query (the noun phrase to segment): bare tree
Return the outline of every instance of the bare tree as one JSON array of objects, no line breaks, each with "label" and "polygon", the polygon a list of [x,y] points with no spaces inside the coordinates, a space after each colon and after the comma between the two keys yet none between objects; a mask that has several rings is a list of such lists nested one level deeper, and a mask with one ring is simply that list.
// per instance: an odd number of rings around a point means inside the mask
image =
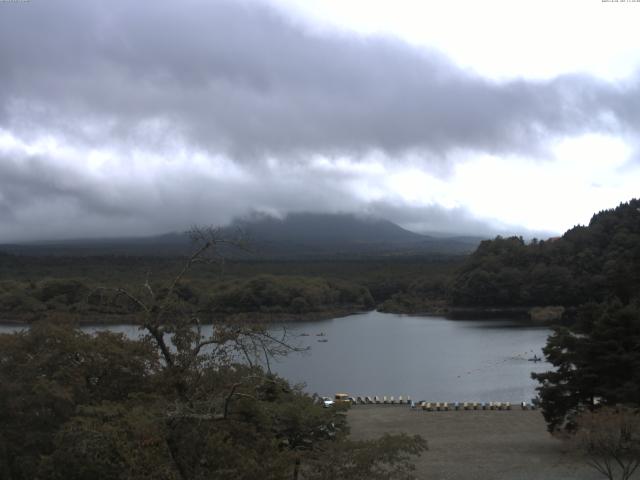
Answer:
[{"label": "bare tree", "polygon": [[588,464],[610,480],[620,479],[628,480],[640,465],[640,416],[637,411],[626,407],[604,407],[598,410],[581,414],[577,419],[577,431],[573,440],[586,455]]},{"label": "bare tree", "polygon": [[[172,372],[176,388],[181,397],[187,397],[186,384],[182,376],[187,371],[193,372],[216,365],[228,365],[235,360],[240,360],[250,366],[261,365],[270,373],[270,358],[304,350],[294,346],[285,327],[277,332],[260,323],[251,323],[228,318],[223,321],[211,321],[211,333],[204,334],[199,311],[180,296],[180,287],[192,268],[199,264],[212,264],[219,268],[223,267],[226,260],[233,252],[249,252],[245,234],[240,231],[229,232],[220,228],[208,227],[193,227],[188,233],[193,245],[191,252],[178,272],[164,287],[154,288],[148,274],[143,284],[136,290],[122,287],[115,290],[116,295],[126,297],[137,308],[137,321],[140,327],[156,345],[160,353],[166,369]],[[228,387],[231,393],[227,394],[225,404],[228,408],[230,398],[241,393],[235,384]]]}]

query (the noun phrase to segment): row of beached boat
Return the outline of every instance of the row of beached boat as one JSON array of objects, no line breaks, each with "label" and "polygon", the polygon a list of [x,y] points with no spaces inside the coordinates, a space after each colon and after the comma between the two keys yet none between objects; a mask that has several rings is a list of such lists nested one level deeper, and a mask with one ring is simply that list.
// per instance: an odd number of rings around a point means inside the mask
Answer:
[{"label": "row of beached boat", "polygon": [[[430,402],[423,400],[416,402],[412,401],[410,396],[405,397],[401,396],[396,397],[392,396],[350,396],[344,393],[338,393],[330,403],[349,403],[353,405],[381,404],[394,405],[408,405],[412,408],[421,409],[426,411],[475,410],[511,410],[514,406],[509,402]],[[517,406],[523,410],[536,410],[536,405],[525,402],[522,402]],[[331,400],[327,397],[323,398],[327,400]]]}]

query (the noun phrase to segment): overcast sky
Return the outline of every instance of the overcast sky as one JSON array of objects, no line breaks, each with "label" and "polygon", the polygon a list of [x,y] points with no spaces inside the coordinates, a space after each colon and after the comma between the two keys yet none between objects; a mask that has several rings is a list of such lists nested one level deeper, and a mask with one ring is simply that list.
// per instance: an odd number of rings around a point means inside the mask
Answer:
[{"label": "overcast sky", "polygon": [[414,230],[489,235],[497,233],[558,232],[588,221],[593,213],[640,195],[640,49],[636,27],[640,22],[640,2],[606,2],[599,0],[426,2],[419,0],[370,1],[336,0],[194,0],[138,2],[127,0],[33,0],[0,2],[0,242],[92,236],[144,235],[184,229],[193,224],[220,224],[253,211],[283,215],[291,211],[352,212],[383,217]]}]

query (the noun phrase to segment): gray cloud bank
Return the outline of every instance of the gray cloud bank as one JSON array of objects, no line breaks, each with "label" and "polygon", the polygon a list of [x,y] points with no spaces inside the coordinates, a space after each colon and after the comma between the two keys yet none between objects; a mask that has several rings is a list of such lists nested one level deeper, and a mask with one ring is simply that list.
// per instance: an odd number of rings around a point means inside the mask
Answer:
[{"label": "gray cloud bank", "polygon": [[[80,149],[114,149],[126,164],[126,151],[136,149],[169,156],[177,149],[227,157],[246,171],[242,179],[189,167],[149,167],[148,176],[94,175],[83,160],[69,161],[62,152],[39,155],[5,149],[0,160],[0,240],[122,231],[144,234],[179,227],[187,216],[191,222],[223,222],[254,207],[275,210],[373,210],[350,192],[350,177],[304,169],[314,155],[346,155],[359,160],[372,152],[383,152],[390,160],[415,151],[430,162],[446,165],[452,153],[465,150],[498,154],[544,154],[550,139],[588,132],[612,132],[636,138],[640,124],[640,89],[637,79],[615,86],[584,76],[563,76],[550,81],[492,82],[456,67],[440,54],[407,45],[398,40],[337,32],[314,34],[264,3],[244,1],[161,1],[155,2],[58,0],[0,4],[0,128],[27,142],[49,135]],[[457,215],[465,233],[478,222]],[[268,158],[278,158],[279,169],[264,170]],[[381,210],[402,217],[396,207]]]},{"label": "gray cloud bank", "polygon": [[[638,83],[616,88],[587,77],[567,76],[545,82],[512,81],[496,84],[461,70],[436,53],[417,49],[392,39],[341,34],[319,36],[303,30],[267,6],[256,2],[161,1],[152,3],[117,0],[108,2],[60,0],[2,7],[0,18],[0,47],[3,117],[12,127],[59,129],[77,137],[83,129],[89,140],[149,140],[171,132],[208,149],[225,152],[237,158],[304,153],[362,153],[376,148],[393,154],[416,148],[441,154],[464,148],[498,153],[527,152],[544,145],[545,137],[610,129],[637,129],[640,99]],[[85,126],[95,124],[97,132]]]},{"label": "gray cloud bank", "polygon": [[[0,156],[0,242],[6,242],[37,239],[58,239],[88,236],[121,236],[127,233],[142,234],[156,234],[187,227],[191,224],[224,224],[260,206],[266,206],[264,212],[274,214],[290,211],[318,211],[319,205],[324,212],[362,211],[363,206],[350,193],[344,179],[317,171],[313,175],[296,172],[286,175],[280,173],[235,179],[217,178],[199,170],[179,169],[176,176],[162,171],[148,182],[143,184],[137,177],[107,183],[79,170],[66,170],[57,165],[54,159],[35,156],[15,158]],[[416,216],[406,217],[408,211],[382,203],[368,205],[365,213],[390,219],[402,213],[400,220],[416,220]],[[468,224],[471,232],[482,222]]]},{"label": "gray cloud bank", "polygon": [[364,202],[351,193],[352,176],[299,167],[287,173],[277,171],[263,171],[261,175],[240,177],[233,179],[209,175],[206,171],[184,168],[171,172],[160,171],[145,183],[135,176],[108,182],[81,171],[61,168],[50,158],[32,157],[12,158],[0,156],[0,243],[30,240],[49,240],[88,237],[115,237],[129,235],[149,235],[184,229],[194,224],[226,224],[253,211],[276,215],[288,212],[355,212],[375,217],[388,219],[419,233],[485,236],[520,234],[542,237],[549,236],[543,232],[530,232],[523,228],[475,218],[464,208],[447,209],[437,205],[415,206],[401,202],[380,201]]}]

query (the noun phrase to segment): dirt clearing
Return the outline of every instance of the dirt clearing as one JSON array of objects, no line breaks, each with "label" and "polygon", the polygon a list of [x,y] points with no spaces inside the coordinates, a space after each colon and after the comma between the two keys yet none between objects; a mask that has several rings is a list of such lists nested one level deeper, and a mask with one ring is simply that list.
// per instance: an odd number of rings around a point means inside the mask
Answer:
[{"label": "dirt clearing", "polygon": [[563,442],[553,438],[547,433],[544,419],[539,411],[524,411],[519,408],[508,411],[451,411],[429,412],[411,409],[407,406],[359,405],[352,407],[348,414],[353,439],[367,439],[386,433],[420,434],[428,441],[429,449],[416,462],[418,478],[441,480],[556,480],[596,480],[604,478],[585,464],[584,460],[569,450]]}]

